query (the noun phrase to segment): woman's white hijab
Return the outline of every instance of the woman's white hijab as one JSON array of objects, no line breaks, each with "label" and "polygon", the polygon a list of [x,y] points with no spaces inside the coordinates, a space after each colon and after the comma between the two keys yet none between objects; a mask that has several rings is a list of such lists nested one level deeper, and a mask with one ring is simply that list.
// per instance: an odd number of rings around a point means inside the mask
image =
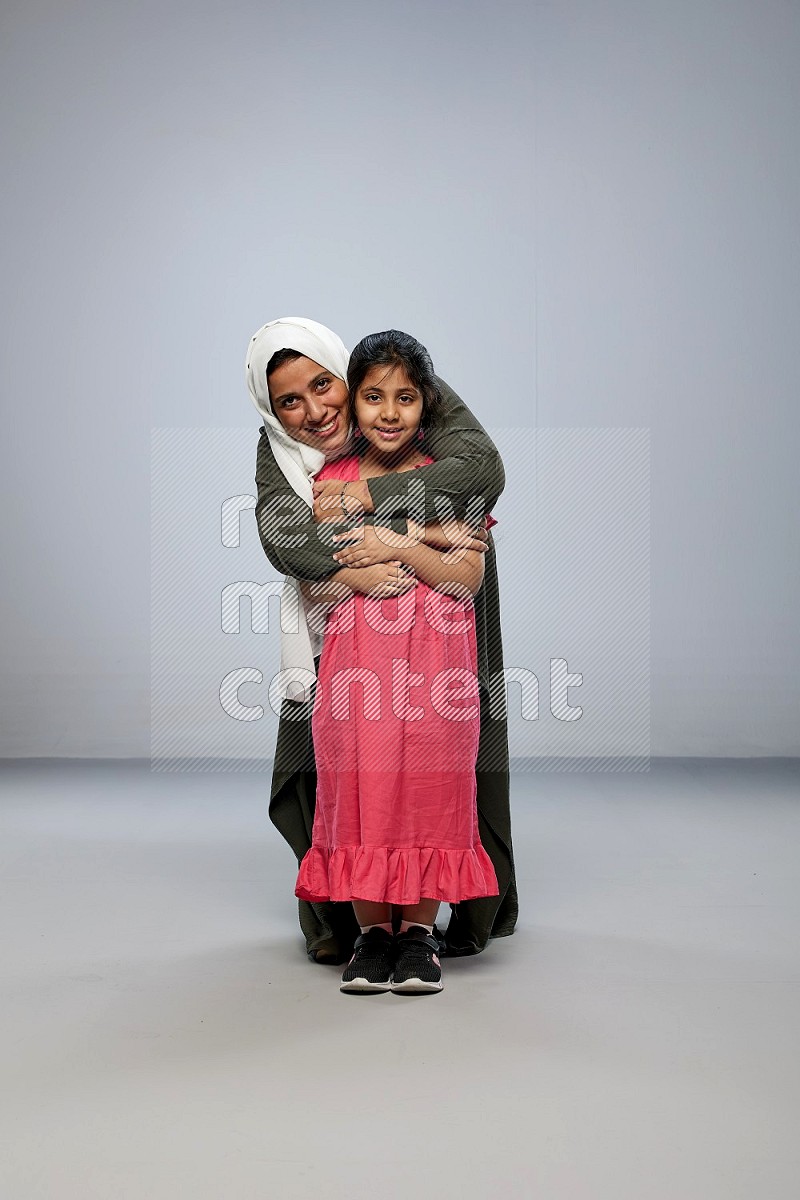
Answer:
[{"label": "woman's white hijab", "polygon": [[[286,317],[266,323],[251,337],[246,358],[246,380],[251,399],[261,416],[277,464],[297,495],[311,507],[313,503],[312,480],[327,459],[323,452],[293,439],[283,427],[272,408],[267,377],[267,365],[274,354],[281,349],[291,349],[315,362],[346,383],[349,353],[339,337],[325,326],[306,318]],[[306,604],[296,580],[287,576],[281,600],[281,671],[270,687],[271,699],[291,699],[302,702],[309,702],[316,675],[314,659],[322,650],[321,617],[327,606],[314,606],[311,625]],[[338,457],[347,451],[351,443],[350,436],[331,458]]]}]

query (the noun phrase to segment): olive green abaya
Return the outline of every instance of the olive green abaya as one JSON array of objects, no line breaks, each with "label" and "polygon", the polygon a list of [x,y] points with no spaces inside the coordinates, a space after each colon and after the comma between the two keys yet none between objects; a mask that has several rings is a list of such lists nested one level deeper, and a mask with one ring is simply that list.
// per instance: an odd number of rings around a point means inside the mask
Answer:
[{"label": "olive green abaya", "polygon": [[[448,955],[468,955],[482,952],[491,937],[509,936],[514,931],[518,909],[511,834],[507,724],[501,676],[503,667],[498,584],[494,544],[490,532],[482,587],[475,597],[476,629],[481,700],[481,732],[476,771],[479,832],[482,843],[493,862],[499,885],[499,894],[450,905],[451,917],[443,938]],[[437,495],[462,519],[473,496],[483,497],[482,511],[489,512],[505,485],[502,461],[492,441],[452,389],[438,379],[445,410],[441,423],[426,434],[425,450],[437,461],[414,472],[396,473],[370,479],[368,484],[379,522],[409,515],[420,518],[419,493],[411,493],[413,477],[421,476],[425,484],[423,521],[437,521],[448,510],[436,507]],[[328,543],[320,538],[309,507],[298,497],[276,463],[264,428],[260,430],[255,481],[258,489],[256,516],[263,549],[275,569],[299,579],[319,580],[339,570]],[[283,702],[274,761],[269,809],[270,819],[292,848],[299,864],[310,846],[317,788],[310,718],[295,719],[301,707],[288,699]],[[308,954],[322,953],[342,962],[349,957],[359,929],[351,903],[297,901]]]}]

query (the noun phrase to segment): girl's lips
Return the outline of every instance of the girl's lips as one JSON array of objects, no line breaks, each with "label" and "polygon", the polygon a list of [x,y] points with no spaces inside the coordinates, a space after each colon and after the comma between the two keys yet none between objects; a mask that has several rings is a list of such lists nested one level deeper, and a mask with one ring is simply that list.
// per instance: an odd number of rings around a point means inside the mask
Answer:
[{"label": "girl's lips", "polygon": [[399,429],[385,430],[378,427],[374,427],[379,436],[386,438],[394,438],[400,435],[403,431]]}]

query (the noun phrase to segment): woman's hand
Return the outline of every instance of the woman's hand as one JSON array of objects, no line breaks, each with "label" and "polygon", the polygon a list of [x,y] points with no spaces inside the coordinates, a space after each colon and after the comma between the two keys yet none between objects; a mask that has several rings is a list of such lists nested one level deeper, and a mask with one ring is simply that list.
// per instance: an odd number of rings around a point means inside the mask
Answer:
[{"label": "woman's hand", "polygon": [[398,550],[403,550],[418,544],[424,531],[421,527],[409,522],[410,533],[401,535],[386,527],[364,526],[347,531],[334,536],[333,542],[338,548],[332,556],[341,566],[363,568],[397,559]]},{"label": "woman's hand", "polygon": [[465,522],[447,521],[444,526],[438,522],[432,522],[425,525],[422,541],[431,548],[464,554],[471,549],[484,554],[488,549],[488,533],[485,516],[476,530]]},{"label": "woman's hand", "polygon": [[362,516],[375,510],[366,480],[342,480],[328,479],[323,481],[313,481],[312,488],[314,500],[313,509],[314,520],[318,523],[338,521]]}]

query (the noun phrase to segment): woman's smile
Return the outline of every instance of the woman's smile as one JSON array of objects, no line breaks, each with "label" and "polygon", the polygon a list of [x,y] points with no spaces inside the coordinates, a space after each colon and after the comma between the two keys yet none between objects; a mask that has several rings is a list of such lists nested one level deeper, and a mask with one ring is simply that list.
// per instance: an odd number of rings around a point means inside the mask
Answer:
[{"label": "woman's smile", "polygon": [[338,428],[339,422],[339,418],[338,414],[334,414],[324,425],[312,425],[306,424],[305,428],[307,433],[314,437],[322,438],[326,438],[334,434]]},{"label": "woman's smile", "polygon": [[305,355],[278,366],[270,376],[268,382],[270,401],[277,418],[292,438],[301,442],[329,453],[339,448],[346,440],[349,428],[347,383]]}]

